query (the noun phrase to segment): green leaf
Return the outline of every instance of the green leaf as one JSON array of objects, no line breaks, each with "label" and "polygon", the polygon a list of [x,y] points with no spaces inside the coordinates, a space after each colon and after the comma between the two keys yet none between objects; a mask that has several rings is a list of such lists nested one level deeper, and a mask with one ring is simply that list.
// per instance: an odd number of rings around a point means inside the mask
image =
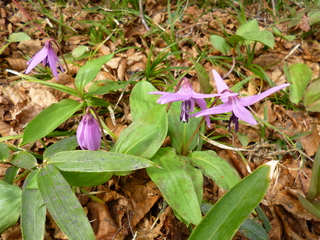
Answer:
[{"label": "green leaf", "polygon": [[55,129],[61,124],[69,118],[77,111],[81,108],[81,104],[73,100],[69,99],[64,99],[58,103],[54,103],[44,110],[39,114],[30,122],[28,124],[24,131],[22,143],[19,145],[24,145],[37,140],[45,136],[50,133]]},{"label": "green leaf", "polygon": [[298,104],[300,101],[312,77],[312,71],[309,66],[303,63],[295,63],[289,66],[289,70],[290,78],[292,82],[290,86],[289,97],[290,101],[296,104]]},{"label": "green leaf", "polygon": [[105,80],[101,80],[99,81],[94,81],[90,87],[86,96],[89,95],[102,95],[107,93],[113,91],[121,89],[124,89],[131,83],[126,81],[122,82],[121,81]]},{"label": "green leaf", "polygon": [[315,157],[312,169],[312,175],[309,189],[307,197],[307,200],[311,201],[320,196],[320,146],[319,146]]},{"label": "green leaf", "polygon": [[282,35],[281,31],[276,27],[272,27],[272,30],[275,35],[285,40],[289,41],[293,41],[296,37],[293,35]]},{"label": "green leaf", "polygon": [[319,95],[320,89],[320,80],[316,80],[309,85],[304,94],[303,101],[304,106],[305,106],[308,111],[316,112],[320,112],[320,93]]},{"label": "green leaf", "polygon": [[17,222],[20,214],[21,195],[21,191],[19,187],[15,185],[12,185],[8,183],[3,180],[0,180],[0,220],[1,218],[0,225],[0,234],[6,230],[8,228]]},{"label": "green leaf", "polygon": [[64,171],[75,172],[103,172],[122,171],[135,170],[152,166],[157,166],[156,164],[146,159],[139,157],[121,153],[101,151],[78,150],[74,151],[58,152],[48,159],[47,163],[55,165],[59,169]]},{"label": "green leaf", "polygon": [[0,161],[3,161],[8,159],[10,155],[10,151],[8,146],[5,143],[1,142],[0,143]]},{"label": "green leaf", "polygon": [[131,114],[133,121],[137,120],[140,117],[149,110],[149,109],[157,104],[156,102],[159,97],[159,95],[151,94],[147,94],[150,92],[158,91],[152,84],[146,81],[139,81],[133,89],[130,96],[130,102]]},{"label": "green leaf", "polygon": [[225,55],[229,55],[230,53],[231,47],[224,38],[218,35],[211,35],[210,37],[210,41],[214,48],[215,48]]},{"label": "green leaf", "polygon": [[269,184],[268,173],[269,175],[269,166],[263,166],[260,167],[252,173],[243,179],[231,189],[217,202],[206,216],[202,220],[198,226],[194,230],[188,240],[197,240],[202,239],[211,240],[222,239],[227,240],[232,238],[242,223],[259,203],[263,198],[268,188]]},{"label": "green leaf", "polygon": [[33,171],[29,174],[24,182],[22,190],[21,211],[21,219],[20,217],[22,234],[24,240],[42,240],[44,237],[45,226],[46,212],[46,208],[43,199],[39,190],[37,189],[33,189],[27,188],[30,182],[37,174],[38,170]]},{"label": "green leaf", "polygon": [[185,168],[186,172],[190,175],[191,178],[193,183],[194,189],[196,193],[199,204],[199,206],[201,205],[203,196],[203,186],[204,182],[202,172],[201,170],[194,167],[189,163],[189,159],[188,158],[183,156],[178,156],[181,158],[179,159],[185,160]]},{"label": "green leaf", "polygon": [[319,201],[315,201],[317,200],[311,202],[309,201],[305,198],[299,193],[298,192],[298,197],[299,201],[303,207],[304,208],[310,213],[315,216],[319,218],[320,218],[320,212]]},{"label": "green leaf", "polygon": [[263,31],[247,33],[242,35],[241,36],[247,40],[249,40],[248,44],[250,44],[250,41],[253,41],[262,43],[267,46],[271,48],[275,47],[274,46],[274,42],[275,42],[273,34],[267,30],[263,30]]},{"label": "green leaf", "polygon": [[10,163],[19,168],[30,170],[35,167],[37,166],[37,161],[35,157],[30,153],[25,151],[20,151],[20,152],[13,154],[12,154],[11,158]]},{"label": "green leaf", "polygon": [[43,158],[46,159],[50,157],[59,152],[71,150],[75,150],[78,145],[77,139],[76,136],[72,136],[61,140],[48,147],[45,151],[43,155]]},{"label": "green leaf", "polygon": [[19,168],[15,166],[11,166],[8,168],[7,169],[3,180],[10,184],[13,184],[14,182],[15,177],[18,175],[19,169]]},{"label": "green leaf", "polygon": [[50,213],[53,218],[62,231],[67,235],[70,240],[94,240],[95,238],[92,228],[89,222],[81,205],[69,185],[56,167],[50,164],[40,169],[37,178],[40,192],[43,198],[44,202]]},{"label": "green leaf", "polygon": [[258,22],[254,18],[254,20],[249,21],[237,29],[236,34],[237,35],[245,39],[246,40],[245,44],[250,44],[252,40],[253,41],[262,43],[267,46],[271,48],[275,47],[274,46],[274,37],[272,33],[267,30],[264,30],[260,31]]},{"label": "green leaf", "polygon": [[81,46],[77,46],[74,50],[73,48],[72,55],[74,58],[78,58],[82,56],[82,55],[86,53],[87,50],[88,52],[88,47],[83,45],[79,45]]},{"label": "green leaf", "polygon": [[[173,148],[176,150],[177,154],[181,155],[189,140],[190,139],[201,120],[201,118],[194,118],[196,117],[189,118],[189,122],[185,123],[180,121],[180,115],[181,111],[180,107],[181,103],[179,102],[173,102],[171,106],[170,110],[168,114],[168,133],[170,137]],[[190,151],[194,149],[199,143],[199,135],[197,135],[192,141],[187,150],[188,151]]]},{"label": "green leaf", "polygon": [[239,229],[239,230],[243,235],[252,240],[267,240],[269,239],[268,234],[264,228],[259,224],[255,221],[253,219],[247,218],[242,224]]},{"label": "green leaf", "polygon": [[187,157],[189,158],[190,162],[193,166],[198,168],[202,171],[204,175],[210,178],[220,187],[226,190],[228,190],[238,183],[240,181],[240,177],[236,170],[232,167],[230,165],[226,160],[218,156],[216,152],[210,150],[208,151],[197,151],[190,153]]},{"label": "green leaf", "polygon": [[27,34],[23,32],[16,32],[18,33],[14,33],[10,34],[9,39],[8,37],[8,42],[19,42],[29,40],[31,40],[30,36]]},{"label": "green leaf", "polygon": [[203,93],[208,94],[212,92],[213,91],[213,87],[210,84],[210,80],[209,75],[206,69],[199,63],[194,60],[195,59],[189,58],[192,62],[194,66],[199,80],[200,86],[200,92]]},{"label": "green leaf", "polygon": [[61,173],[66,180],[71,186],[88,187],[97,186],[105,183],[112,177],[113,173],[114,172],[69,172],[61,171]]},{"label": "green leaf", "polygon": [[255,33],[260,31],[259,26],[259,25],[256,19],[252,19],[254,20],[249,21],[242,25],[237,29],[236,34],[241,36],[246,34],[255,32]]},{"label": "green leaf", "polygon": [[155,183],[160,190],[166,200],[171,207],[184,219],[188,222],[197,225],[201,220],[201,214],[200,207],[194,183],[192,178],[188,172],[184,161],[176,154],[172,148],[161,148],[151,160],[156,163],[162,168],[148,168],[147,172],[150,177]]},{"label": "green leaf", "polygon": [[165,109],[165,105],[155,105],[146,112],[138,119],[136,120],[125,129],[121,133],[117,141],[111,150],[113,152],[123,153],[142,157],[147,159],[151,159],[161,146],[167,134],[168,125],[168,121],[167,116]]},{"label": "green leaf", "polygon": [[36,82],[41,84],[52,88],[66,93],[74,96],[78,97],[79,95],[76,90],[70,87],[68,87],[64,85],[56,83],[40,80],[34,77],[24,74],[21,73],[13,70],[6,70],[11,73],[19,76],[32,82]]},{"label": "green leaf", "polygon": [[90,61],[87,61],[85,65],[81,67],[75,79],[75,85],[79,92],[80,92],[81,96],[83,96],[85,86],[92,81],[93,81],[101,69],[103,64],[104,64],[112,59],[114,54],[112,53]]}]

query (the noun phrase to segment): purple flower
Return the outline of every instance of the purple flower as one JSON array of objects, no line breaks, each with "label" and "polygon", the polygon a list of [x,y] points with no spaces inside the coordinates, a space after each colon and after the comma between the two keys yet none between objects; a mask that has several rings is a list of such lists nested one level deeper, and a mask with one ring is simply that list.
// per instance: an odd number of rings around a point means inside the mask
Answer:
[{"label": "purple flower", "polygon": [[89,112],[89,107],[86,114],[83,117],[78,127],[77,132],[77,139],[78,143],[82,150],[88,150],[95,151],[99,149],[100,148],[101,138],[101,134],[99,126],[96,120]]},{"label": "purple flower", "polygon": [[[291,84],[283,84],[272,88],[260,94],[252,96],[240,98],[232,92],[218,73],[214,70],[212,70],[218,91],[223,104],[204,110],[198,112],[192,115],[198,117],[202,116],[206,116],[214,114],[219,114],[228,112],[232,112],[232,115],[229,121],[235,123],[235,130],[238,131],[238,119],[240,119],[247,123],[251,125],[256,125],[257,122],[249,111],[245,107],[249,106],[278,91],[290,85]],[[230,128],[230,122],[229,124],[229,130]]]},{"label": "purple flower", "polygon": [[[184,122],[188,122],[189,118],[189,113],[193,112],[195,103],[193,102],[196,102],[202,110],[206,110],[206,103],[204,99],[204,98],[208,98],[216,96],[218,96],[221,94],[204,94],[196,93],[192,88],[192,87],[187,78],[183,78],[182,80],[182,84],[180,90],[174,93],[168,92],[156,91],[158,92],[149,92],[149,94],[157,94],[162,95],[157,101],[157,103],[161,104],[165,104],[171,102],[182,101],[181,108],[180,121]],[[210,120],[209,115],[205,117],[207,125],[209,128],[210,126]]]},{"label": "purple flower", "polygon": [[52,40],[48,40],[40,51],[34,55],[34,57],[27,62],[28,67],[26,71],[24,72],[27,74],[41,62],[42,62],[44,66],[50,65],[49,66],[51,69],[52,73],[57,80],[58,78],[58,74],[56,65],[58,64],[58,67],[59,65],[61,71],[63,72],[64,70],[61,64],[57,55],[53,49],[51,43]]}]

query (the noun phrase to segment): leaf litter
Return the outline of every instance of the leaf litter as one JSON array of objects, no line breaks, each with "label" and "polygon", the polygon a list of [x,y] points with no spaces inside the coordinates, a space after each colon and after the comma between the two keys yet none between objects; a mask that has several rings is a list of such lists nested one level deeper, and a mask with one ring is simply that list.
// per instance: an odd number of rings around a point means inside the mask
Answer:
[{"label": "leaf litter", "polygon": [[[223,128],[216,128],[211,136],[217,136],[218,140],[238,148],[250,146],[256,151],[244,153],[251,170],[270,160],[279,160],[272,177],[272,183],[261,205],[271,224],[270,239],[320,239],[320,219],[306,211],[299,202],[297,194],[306,195],[310,184],[312,160],[319,144],[320,132],[319,113],[305,112],[302,107],[296,111],[286,110],[283,106],[267,101],[261,104],[257,102],[252,108],[259,117],[263,119],[267,108],[269,123],[290,137],[295,137],[301,144],[301,148],[293,151],[279,149],[280,144],[288,144],[282,134],[273,128],[266,128],[262,136],[259,128],[239,123],[239,134],[246,136],[246,145],[240,140],[239,135],[231,134]],[[175,217],[171,208],[167,205],[156,186],[150,179],[144,170],[139,170],[126,177],[114,177],[106,183],[95,187],[85,188],[87,193],[77,193],[78,198],[85,209],[98,239],[187,239],[190,233],[184,224]],[[28,19],[10,3],[3,1],[0,5],[0,48],[6,44],[7,37],[18,29],[33,34],[33,39],[11,44],[1,53],[0,66],[0,135],[4,137],[22,134],[27,123],[46,107],[65,98],[74,98],[69,95],[39,84],[26,81],[7,73],[5,68],[23,72],[26,68],[26,55],[32,56],[39,50],[45,41],[42,36],[27,25]],[[97,52],[95,57],[113,53],[118,49],[127,46],[138,47],[115,55],[113,59],[103,66],[95,80],[127,81],[135,74],[146,69],[149,54],[153,52],[153,61],[161,54],[168,51],[168,44],[161,38],[148,37],[148,33],[138,16],[124,15],[121,22],[116,22],[117,28],[123,31],[124,42],[119,39],[113,41],[109,39],[102,44],[89,47]],[[228,34],[234,34],[239,25],[235,18],[234,8],[216,9],[206,12],[195,4],[186,5],[180,19],[174,22],[179,48],[182,52],[180,60],[168,55],[167,58],[172,66],[187,67],[193,66],[188,57],[199,58],[199,51],[206,51],[211,56],[223,56],[218,50],[208,50],[211,34],[222,34],[221,25]],[[285,41],[279,36],[275,36],[275,48],[265,51],[263,44],[257,44],[253,63],[265,68],[266,74],[278,85],[284,83],[286,79],[283,69],[284,59],[289,63],[304,63],[312,69],[312,79],[319,79],[319,43],[315,41],[303,41],[299,39]],[[105,18],[105,14],[97,12],[93,14],[81,8],[82,4],[71,2],[60,10],[70,31],[63,47],[63,53],[70,53],[79,46],[88,46],[89,38],[87,32],[90,21],[98,21]],[[124,117],[116,120],[116,124],[111,120],[113,116],[106,114],[102,117],[117,137],[130,123],[130,109],[127,105],[128,95],[121,96],[122,91],[115,91],[102,96],[108,101],[117,105],[116,112],[124,112]],[[165,35],[170,33],[166,25],[170,14],[179,10],[179,5],[171,3],[171,13],[168,13],[166,4],[158,1],[144,0],[145,13]],[[203,148],[215,150],[218,154],[229,162],[243,177],[249,174],[248,167],[237,152],[217,147],[206,143]],[[304,14],[300,21],[291,28],[287,22],[279,22],[275,25],[282,34],[302,34],[310,30],[308,17]],[[272,22],[270,15],[265,11],[261,14],[261,9],[270,9],[266,2],[254,3],[245,7],[246,16],[257,17],[262,27],[265,22]],[[266,89],[251,70],[239,65],[234,68],[237,72],[241,71],[248,77],[254,77],[242,94],[251,96]],[[204,186],[204,201],[215,202],[225,193],[211,180],[205,177]],[[67,239],[48,214],[47,217],[45,239]],[[77,65],[68,65],[71,75],[59,74],[59,83],[72,88],[73,77],[85,60],[76,60]],[[21,239],[19,223],[1,234],[2,239]],[[58,140],[53,136],[33,145],[25,145],[40,155],[44,151],[43,143],[47,145]],[[41,26],[46,28],[50,25],[44,16],[32,6],[28,6],[28,11],[35,12]],[[235,85],[240,79],[235,73],[230,73],[226,81],[229,86]],[[71,120],[59,127],[61,131],[76,126],[80,119]],[[59,11],[52,2],[46,2],[46,7],[52,11],[55,18],[59,19]],[[211,74],[212,63],[202,61],[202,65]],[[0,164],[0,178],[2,179],[8,165]],[[99,5],[99,1],[80,1],[93,7]],[[225,120],[215,120],[213,126],[225,126]],[[11,139],[9,144],[19,145],[19,139]],[[46,72],[41,69],[33,73],[46,76]],[[238,233],[233,239],[246,239]],[[219,73],[226,73],[225,69],[216,68]],[[188,74],[195,77],[195,71],[191,70]],[[21,0],[21,5],[26,7],[26,3]],[[315,33],[314,38],[318,38],[319,33]],[[160,65],[157,69],[162,69],[165,65]],[[162,74],[168,74],[168,70],[164,70]],[[57,79],[47,79],[53,83]]]}]

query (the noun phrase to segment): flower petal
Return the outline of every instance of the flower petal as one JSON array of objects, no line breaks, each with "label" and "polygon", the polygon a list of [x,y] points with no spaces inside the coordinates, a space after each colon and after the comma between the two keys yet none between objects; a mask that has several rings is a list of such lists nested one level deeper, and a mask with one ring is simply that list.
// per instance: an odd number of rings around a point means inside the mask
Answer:
[{"label": "flower petal", "polygon": [[257,122],[252,115],[249,110],[248,110],[243,106],[241,104],[238,98],[234,98],[233,100],[232,98],[232,109],[235,116],[240,119],[246,122],[251,125],[256,125],[257,123]]},{"label": "flower petal", "polygon": [[255,103],[272,94],[290,85],[291,84],[283,84],[269,89],[261,93],[262,94],[246,97],[240,98],[239,100],[242,106],[249,106]]},{"label": "flower petal", "polygon": [[216,70],[212,69],[212,71],[218,92],[219,93],[220,93],[225,90],[229,90],[229,87],[227,85],[221,77]]},{"label": "flower petal", "polygon": [[94,117],[90,114],[87,114],[83,116],[83,118],[80,123],[77,130],[77,140],[80,147],[84,150],[90,150],[95,151],[99,149],[100,147],[101,139],[101,135],[99,126]]},{"label": "flower petal", "polygon": [[225,103],[220,105],[204,110],[200,111],[191,115],[191,117],[196,116],[194,117],[206,116],[215,114],[219,114],[228,112],[232,111],[232,104],[228,103]]},{"label": "flower petal", "polygon": [[44,47],[30,59],[27,63],[28,66],[25,72],[27,74],[40,63],[47,57],[48,53],[48,47],[47,42]]},{"label": "flower petal", "polygon": [[[205,100],[203,99],[195,99],[196,102],[202,110],[206,110],[207,109]],[[210,118],[208,114],[206,117],[205,115],[205,120],[208,127],[210,128],[211,126]]]}]

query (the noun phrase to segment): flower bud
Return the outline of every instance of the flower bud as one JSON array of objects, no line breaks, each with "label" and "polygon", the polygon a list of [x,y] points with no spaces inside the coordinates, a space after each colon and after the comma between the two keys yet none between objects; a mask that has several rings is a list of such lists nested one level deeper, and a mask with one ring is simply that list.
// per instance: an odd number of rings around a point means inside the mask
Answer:
[{"label": "flower bud", "polygon": [[78,143],[82,150],[88,150],[95,151],[99,149],[100,148],[101,138],[101,134],[99,126],[96,120],[91,114],[87,112],[83,117],[78,127],[77,132],[77,139]]}]

